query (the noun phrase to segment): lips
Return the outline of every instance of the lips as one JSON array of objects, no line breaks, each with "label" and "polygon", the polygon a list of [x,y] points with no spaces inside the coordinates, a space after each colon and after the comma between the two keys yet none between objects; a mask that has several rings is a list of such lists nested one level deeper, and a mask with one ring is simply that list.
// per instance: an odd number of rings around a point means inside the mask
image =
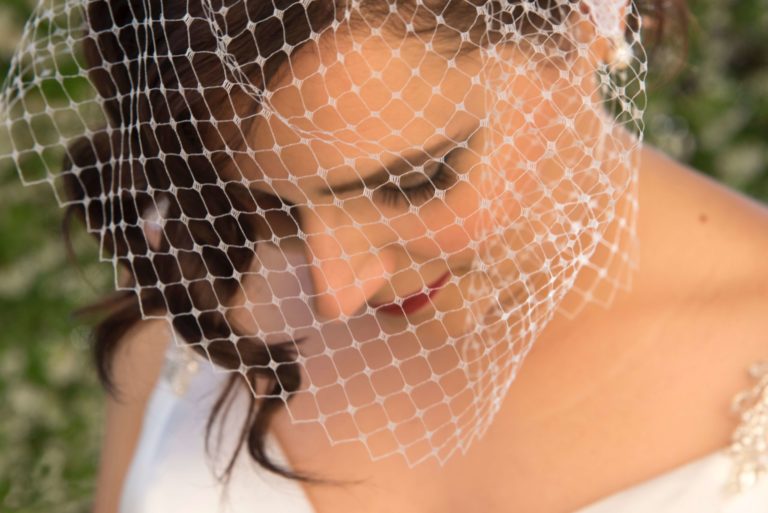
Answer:
[{"label": "lips", "polygon": [[429,303],[431,298],[446,284],[450,277],[450,272],[447,272],[434,282],[426,286],[423,292],[418,293],[408,296],[402,300],[402,304],[390,303],[375,305],[370,305],[378,312],[393,314],[403,315],[412,313],[420,309]]}]

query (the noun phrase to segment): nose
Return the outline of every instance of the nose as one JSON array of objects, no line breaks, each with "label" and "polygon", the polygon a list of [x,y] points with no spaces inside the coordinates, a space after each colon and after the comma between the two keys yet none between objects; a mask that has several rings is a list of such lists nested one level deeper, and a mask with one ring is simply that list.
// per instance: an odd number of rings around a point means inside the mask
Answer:
[{"label": "nose", "polygon": [[387,284],[394,269],[394,259],[387,249],[377,249],[380,245],[369,237],[375,230],[370,226],[366,227],[356,226],[346,220],[343,213],[325,212],[323,216],[316,210],[301,213],[302,229],[305,234],[312,279],[315,287],[313,300],[315,312],[321,316],[332,319],[352,315],[362,307],[370,297]]}]

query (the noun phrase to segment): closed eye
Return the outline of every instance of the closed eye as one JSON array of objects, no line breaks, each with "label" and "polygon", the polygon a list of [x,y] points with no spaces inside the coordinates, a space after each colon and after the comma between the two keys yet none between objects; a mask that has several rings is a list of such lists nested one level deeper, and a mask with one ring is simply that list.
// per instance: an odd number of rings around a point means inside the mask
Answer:
[{"label": "closed eye", "polygon": [[430,175],[424,175],[425,179],[413,185],[402,185],[403,180],[407,175],[400,176],[399,183],[392,185],[392,181],[375,189],[372,196],[374,200],[388,206],[394,207],[411,206],[419,206],[438,196],[438,192],[447,190],[457,182],[457,174],[451,166],[450,162],[455,153],[464,148],[458,147],[439,160],[433,162],[437,163],[437,170]]}]

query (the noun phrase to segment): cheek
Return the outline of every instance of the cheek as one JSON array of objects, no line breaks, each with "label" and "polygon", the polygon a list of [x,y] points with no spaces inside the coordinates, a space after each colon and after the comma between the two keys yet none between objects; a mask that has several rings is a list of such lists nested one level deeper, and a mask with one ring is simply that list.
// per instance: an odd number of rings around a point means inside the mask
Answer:
[{"label": "cheek", "polygon": [[300,242],[292,243],[284,242],[279,249],[266,242],[256,244],[256,253],[247,272],[243,274],[238,292],[231,297],[227,303],[226,318],[239,334],[258,338],[268,343],[285,341],[287,331],[311,325],[314,317],[305,299],[301,297],[302,293],[313,295],[313,284],[309,273],[305,248]]}]

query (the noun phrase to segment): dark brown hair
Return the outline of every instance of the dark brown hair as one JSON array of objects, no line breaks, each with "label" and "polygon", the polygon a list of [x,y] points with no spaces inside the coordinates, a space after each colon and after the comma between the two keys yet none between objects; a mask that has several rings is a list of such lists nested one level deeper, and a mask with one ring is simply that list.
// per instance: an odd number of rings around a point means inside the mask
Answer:
[{"label": "dark brown hair", "polygon": [[[298,46],[334,22],[336,0],[279,0],[267,1],[211,0],[218,33],[206,19],[202,0],[92,0],[86,7],[87,34],[82,45],[91,80],[103,102],[109,123],[102,131],[81,139],[69,148],[63,181],[70,204],[65,219],[79,218],[99,241],[104,252],[113,256],[121,269],[122,291],[80,312],[99,315],[92,333],[97,370],[104,386],[113,393],[112,359],[125,333],[147,315],[172,314],[174,330],[197,351],[223,367],[234,370],[249,367],[244,374],[235,372],[215,404],[208,423],[209,438],[216,419],[220,420],[244,378],[265,397],[252,397],[238,448],[245,444],[254,461],[274,473],[298,479],[309,478],[276,465],[265,452],[265,439],[273,413],[301,386],[294,341],[266,346],[262,341],[237,334],[218,304],[227,304],[240,289],[240,274],[251,266],[254,244],[271,237],[269,224],[256,206],[280,208],[280,199],[258,196],[241,181],[222,179],[235,174],[238,156],[243,154],[259,109],[258,96],[245,89],[232,73],[247,77],[256,91],[265,89],[290,57],[282,48]],[[462,0],[427,0],[426,4],[457,24],[474,17],[476,5],[501,6],[500,1]],[[160,247],[150,249],[138,219],[159,200],[169,205]],[[653,17],[657,34],[664,31],[667,10],[674,9],[677,22],[683,18],[684,4],[657,0],[641,4],[642,13]],[[397,0],[398,7],[428,19],[410,0]],[[361,3],[374,14],[389,2],[367,0]],[[230,475],[238,449],[221,476]],[[556,0],[537,0],[544,7],[557,7]],[[273,17],[275,7],[284,10],[281,20]],[[226,58],[218,50],[224,41]],[[421,30],[431,30],[426,21]]]}]

